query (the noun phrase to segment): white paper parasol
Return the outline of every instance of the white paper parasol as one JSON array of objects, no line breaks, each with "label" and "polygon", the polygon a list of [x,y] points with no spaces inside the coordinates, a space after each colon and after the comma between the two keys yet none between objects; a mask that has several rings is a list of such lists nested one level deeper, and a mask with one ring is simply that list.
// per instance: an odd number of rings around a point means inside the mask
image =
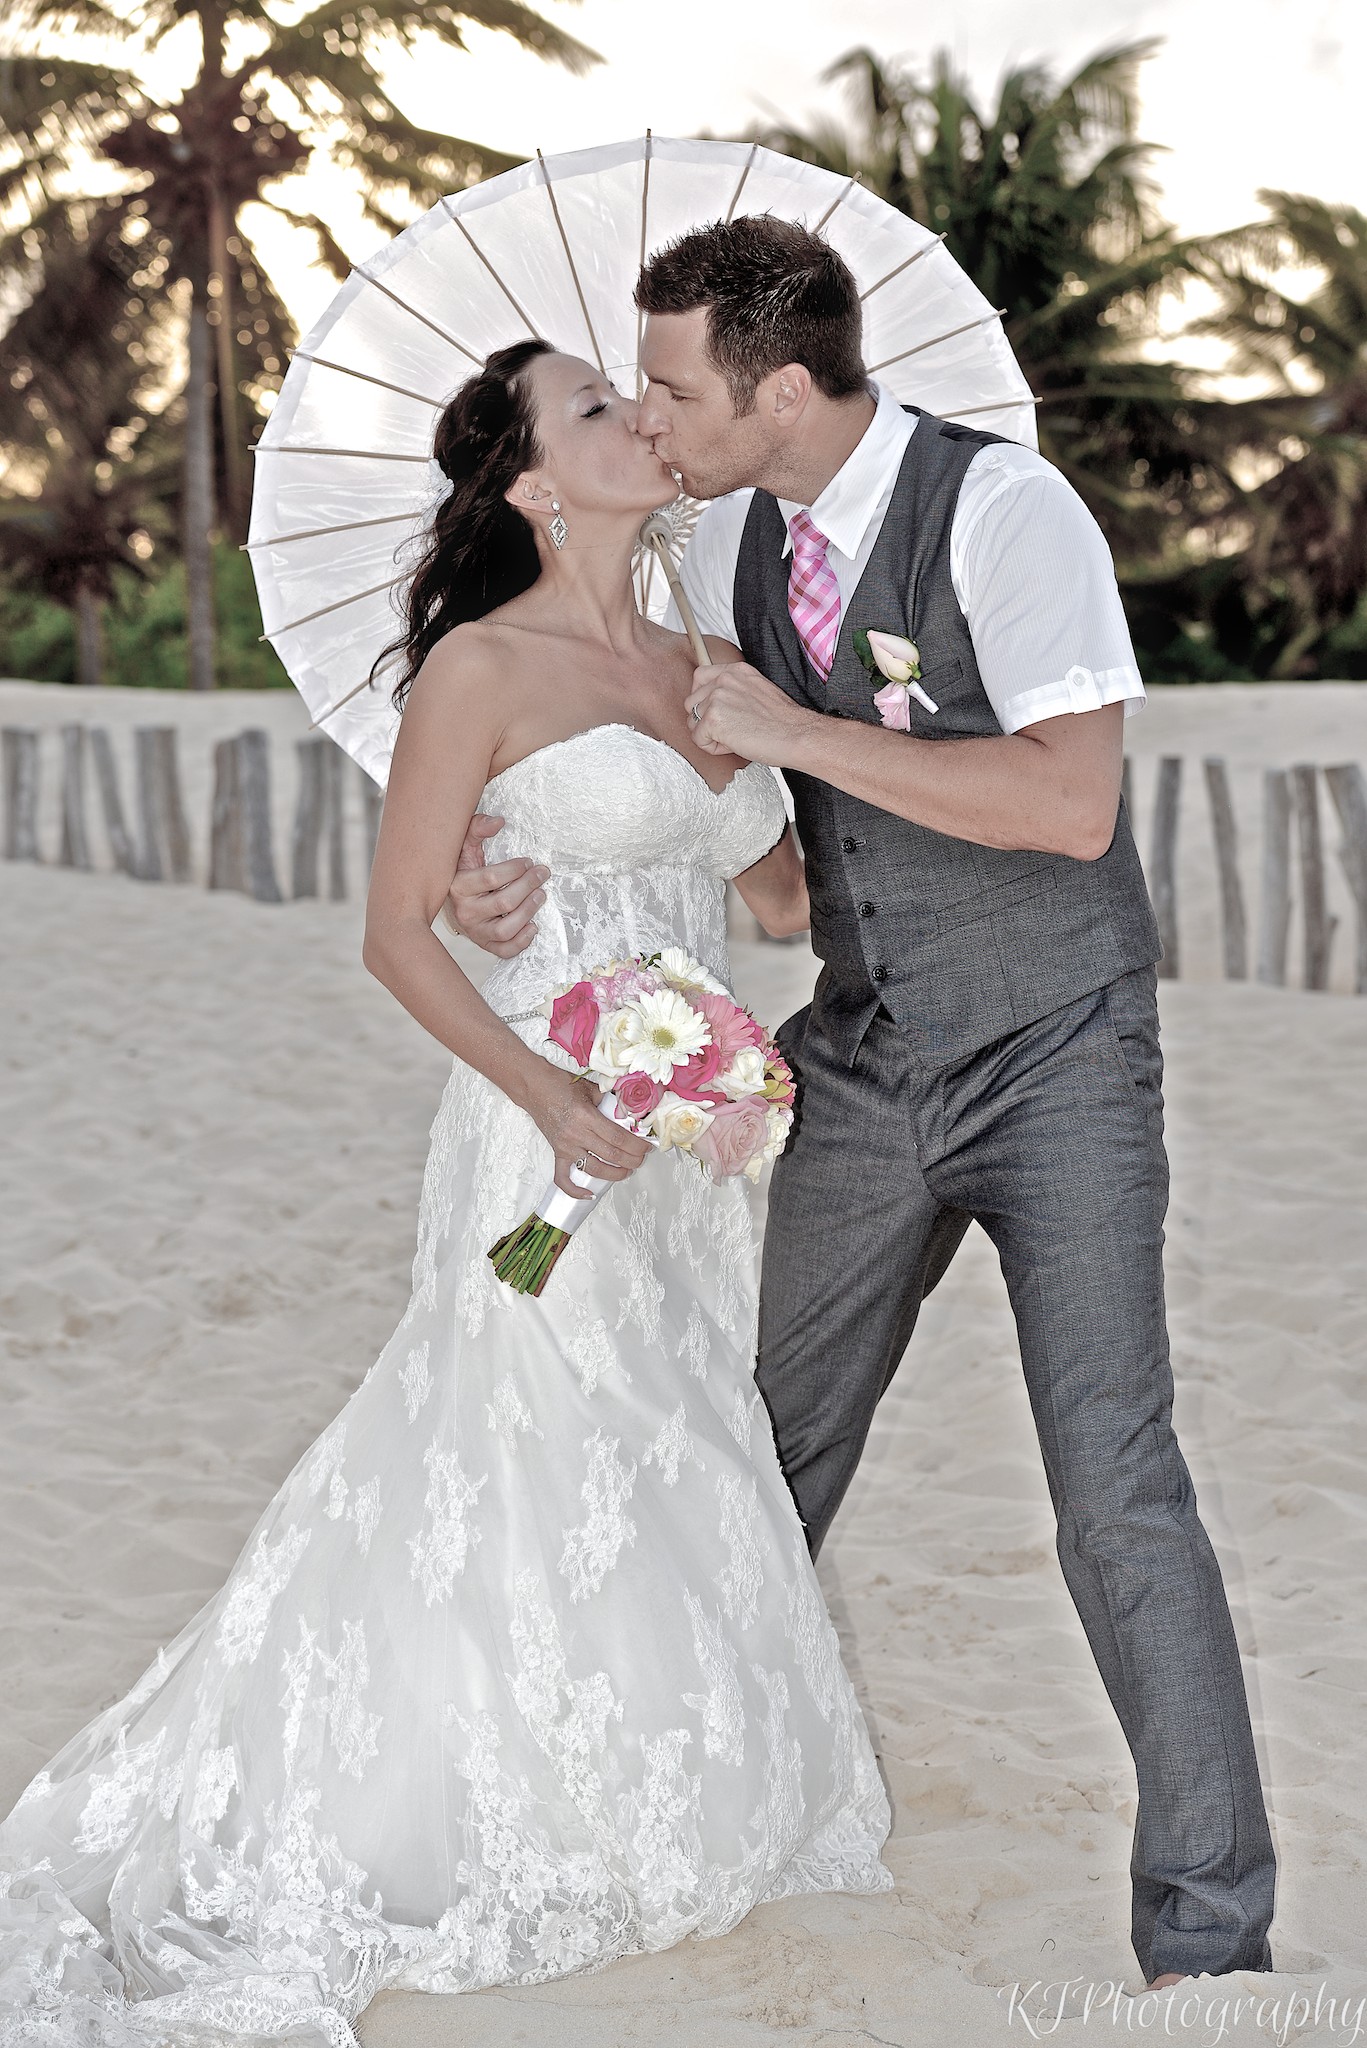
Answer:
[{"label": "white paper parasol", "polygon": [[[538,160],[443,201],[353,273],[296,353],[258,447],[249,542],[266,634],[318,723],[383,785],[397,724],[385,676],[364,688],[372,662],[398,630],[401,589],[413,567],[415,540],[448,486],[430,455],[437,413],[492,350],[533,333],[599,364],[620,389],[639,396],[640,320],[631,295],[643,257],[696,225],[737,214],[768,212],[819,229],[850,265],[863,293],[866,362],[896,397],[1035,445],[1034,402],[994,311],[934,234],[845,178],[754,145],[648,137]],[[668,593],[649,555],[641,567],[642,600],[658,616]]]}]

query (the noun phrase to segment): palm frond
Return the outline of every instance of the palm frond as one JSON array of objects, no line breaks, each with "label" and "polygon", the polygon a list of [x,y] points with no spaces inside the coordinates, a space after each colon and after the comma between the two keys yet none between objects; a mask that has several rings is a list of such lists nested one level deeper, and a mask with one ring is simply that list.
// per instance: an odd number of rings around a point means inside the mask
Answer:
[{"label": "palm frond", "polygon": [[142,6],[121,9],[105,5],[103,0],[13,0],[6,12],[6,37],[15,41],[45,34],[88,34],[126,41],[145,29]]},{"label": "palm frond", "polygon": [[357,170],[364,204],[376,223],[398,233],[407,222],[387,215],[386,194],[402,194],[409,206],[424,209],[436,203],[441,196],[496,175],[524,160],[453,138],[414,130],[406,138],[407,148],[397,141],[391,128],[379,134],[372,130],[344,139],[335,145],[336,160],[348,162]]},{"label": "palm frond", "polygon": [[518,0],[465,0],[458,6],[442,0],[363,0],[323,0],[295,24],[277,27],[265,57],[274,69],[277,59],[307,68],[309,51],[321,47],[324,56],[359,56],[365,59],[397,46],[411,51],[424,35],[431,35],[449,48],[466,49],[465,30],[472,25],[508,35],[523,48],[578,75],[603,61],[599,55]]},{"label": "palm frond", "polygon": [[39,160],[81,148],[94,149],[111,124],[130,108],[147,106],[146,96],[131,72],[112,66],[43,52],[0,56],[0,147],[8,143],[27,161]]},{"label": "palm frond", "polygon": [[338,281],[345,281],[354,266],[351,260],[336,239],[327,223],[316,214],[294,212],[277,199],[261,201],[279,214],[293,226],[307,231],[315,237],[320,259]]}]

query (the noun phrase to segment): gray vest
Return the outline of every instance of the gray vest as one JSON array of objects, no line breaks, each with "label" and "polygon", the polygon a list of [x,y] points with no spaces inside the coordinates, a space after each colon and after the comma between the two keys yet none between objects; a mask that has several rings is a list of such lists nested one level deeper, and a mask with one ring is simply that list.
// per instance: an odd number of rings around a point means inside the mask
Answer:
[{"label": "gray vest", "polygon": [[[837,1050],[850,1063],[880,1003],[900,1027],[917,1057],[932,1066],[958,1059],[1161,956],[1157,930],[1123,799],[1109,852],[1093,863],[1040,852],[998,850],[929,830],[861,801],[814,777],[789,773],[798,830],[806,855],[814,948],[823,962],[813,1009]],[[746,520],[735,573],[733,610],[744,657],[798,702],[837,716],[880,723],[872,695],[879,686],[854,654],[853,632],[860,627],[908,636],[919,646],[925,689],[940,708],[934,717],[911,700],[911,733],[931,741],[1001,734],[949,576],[951,525],[963,476],[979,449],[1002,438],[921,415],[905,455],[882,531],[841,622],[834,664],[825,685],[810,666],[788,613],[784,522],[775,498],[756,491]]]}]

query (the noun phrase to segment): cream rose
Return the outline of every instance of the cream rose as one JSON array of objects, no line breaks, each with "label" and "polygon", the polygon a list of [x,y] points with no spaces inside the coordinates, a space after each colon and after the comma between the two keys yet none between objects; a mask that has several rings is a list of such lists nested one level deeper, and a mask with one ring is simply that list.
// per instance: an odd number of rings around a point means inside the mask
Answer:
[{"label": "cream rose", "polygon": [[713,1121],[712,1113],[700,1105],[687,1102],[676,1096],[666,1093],[648,1119],[649,1129],[658,1140],[661,1149],[692,1146]]},{"label": "cream rose", "polygon": [[765,1080],[765,1054],[759,1046],[747,1045],[735,1053],[731,1062],[719,1078],[719,1085],[731,1100],[762,1093]]},{"label": "cream rose", "polygon": [[880,672],[891,682],[904,684],[921,673],[919,651],[915,643],[906,637],[870,630],[867,635],[870,651]]},{"label": "cream rose", "polygon": [[589,1063],[591,1070],[607,1075],[629,1072],[636,1063],[635,1054],[639,1037],[640,1015],[627,1007],[605,1013],[601,1019],[593,1042]]}]

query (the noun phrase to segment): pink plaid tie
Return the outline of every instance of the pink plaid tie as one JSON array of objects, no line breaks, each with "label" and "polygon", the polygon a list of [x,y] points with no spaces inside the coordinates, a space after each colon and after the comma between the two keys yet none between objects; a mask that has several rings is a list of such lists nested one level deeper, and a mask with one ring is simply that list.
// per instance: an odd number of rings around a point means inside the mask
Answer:
[{"label": "pink plaid tie", "polygon": [[788,610],[810,660],[823,682],[827,679],[834,657],[842,607],[836,576],[828,560],[827,540],[805,509],[797,511],[788,524],[792,542],[792,560],[788,590]]}]

